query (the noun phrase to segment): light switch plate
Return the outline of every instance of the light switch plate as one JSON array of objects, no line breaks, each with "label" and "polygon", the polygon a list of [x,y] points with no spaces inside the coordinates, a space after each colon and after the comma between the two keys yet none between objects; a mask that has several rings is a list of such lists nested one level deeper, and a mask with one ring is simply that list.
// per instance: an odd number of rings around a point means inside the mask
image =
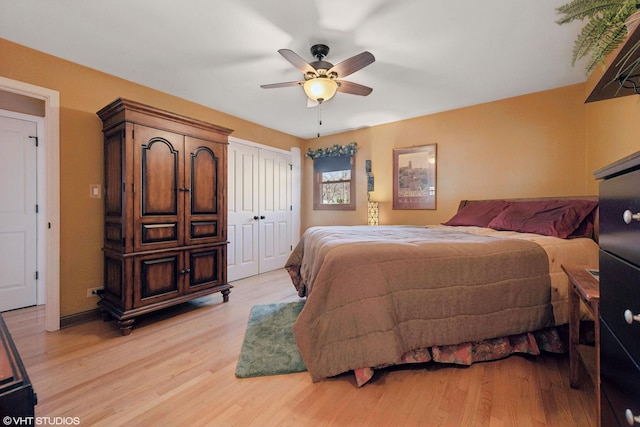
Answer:
[{"label": "light switch plate", "polygon": [[101,198],[101,185],[97,184],[91,184],[90,187],[90,198]]}]

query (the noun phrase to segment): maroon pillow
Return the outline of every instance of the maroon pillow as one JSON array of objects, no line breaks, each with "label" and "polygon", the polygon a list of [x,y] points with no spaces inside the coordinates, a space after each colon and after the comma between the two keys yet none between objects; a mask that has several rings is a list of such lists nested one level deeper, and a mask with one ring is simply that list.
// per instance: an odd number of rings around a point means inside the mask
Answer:
[{"label": "maroon pillow", "polygon": [[570,235],[580,226],[582,222],[594,209],[597,205],[597,201],[579,200],[546,200],[542,201],[528,201],[514,202],[489,223],[487,227],[499,230],[508,230],[512,231],[534,233],[562,238],[566,238]]},{"label": "maroon pillow", "polygon": [[448,221],[442,225],[457,226],[476,226],[485,227],[501,212],[510,205],[510,202],[502,200],[491,200],[487,201],[481,201],[469,203],[463,207]]},{"label": "maroon pillow", "polygon": [[577,229],[572,232],[568,239],[579,238],[584,237],[594,239],[594,229],[597,210],[596,206],[585,218],[581,223]]}]

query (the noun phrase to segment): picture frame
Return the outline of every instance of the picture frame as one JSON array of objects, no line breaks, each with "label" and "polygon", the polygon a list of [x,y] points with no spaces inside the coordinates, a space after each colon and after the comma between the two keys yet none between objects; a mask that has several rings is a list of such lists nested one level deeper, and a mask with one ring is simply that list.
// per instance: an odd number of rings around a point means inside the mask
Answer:
[{"label": "picture frame", "polygon": [[429,144],[427,145],[393,149],[393,209],[436,209],[437,179],[437,144]]}]

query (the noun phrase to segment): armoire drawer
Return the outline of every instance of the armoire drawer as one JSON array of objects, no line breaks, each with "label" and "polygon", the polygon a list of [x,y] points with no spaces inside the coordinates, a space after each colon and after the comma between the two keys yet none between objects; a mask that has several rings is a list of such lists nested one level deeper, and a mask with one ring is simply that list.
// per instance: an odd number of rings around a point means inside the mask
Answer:
[{"label": "armoire drawer", "polygon": [[601,369],[600,373],[602,394],[606,396],[606,400],[610,405],[619,425],[628,425],[626,421],[626,411],[629,410],[636,416],[640,415],[640,369],[633,361],[628,354],[613,335],[606,322],[601,322]]},{"label": "armoire drawer", "polygon": [[[640,323],[631,316],[640,314],[640,269],[608,253],[601,251],[600,256],[600,315],[606,322],[618,339],[635,360],[640,360]],[[627,320],[631,321],[630,325]]]},{"label": "armoire drawer", "polygon": [[599,243],[601,248],[635,264],[640,266],[640,169],[623,175],[608,179],[600,183],[600,199],[599,203],[600,227],[600,234]]}]

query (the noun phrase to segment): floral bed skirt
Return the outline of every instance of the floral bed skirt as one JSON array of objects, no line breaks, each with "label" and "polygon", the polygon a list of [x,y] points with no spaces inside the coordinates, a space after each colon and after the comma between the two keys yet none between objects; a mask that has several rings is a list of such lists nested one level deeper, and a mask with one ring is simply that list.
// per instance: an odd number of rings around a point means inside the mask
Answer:
[{"label": "floral bed skirt", "polygon": [[[555,353],[566,353],[568,349],[568,343],[565,334],[561,334],[559,328],[555,327],[533,332],[486,340],[479,342],[464,343],[456,345],[436,346],[414,350],[404,354],[398,364],[421,363],[432,361],[439,363],[445,363],[463,365],[470,365],[476,362],[490,361],[507,357],[515,353],[538,355],[543,351]],[[354,370],[355,376],[358,387],[364,386],[373,377],[375,368],[367,367]]]}]

